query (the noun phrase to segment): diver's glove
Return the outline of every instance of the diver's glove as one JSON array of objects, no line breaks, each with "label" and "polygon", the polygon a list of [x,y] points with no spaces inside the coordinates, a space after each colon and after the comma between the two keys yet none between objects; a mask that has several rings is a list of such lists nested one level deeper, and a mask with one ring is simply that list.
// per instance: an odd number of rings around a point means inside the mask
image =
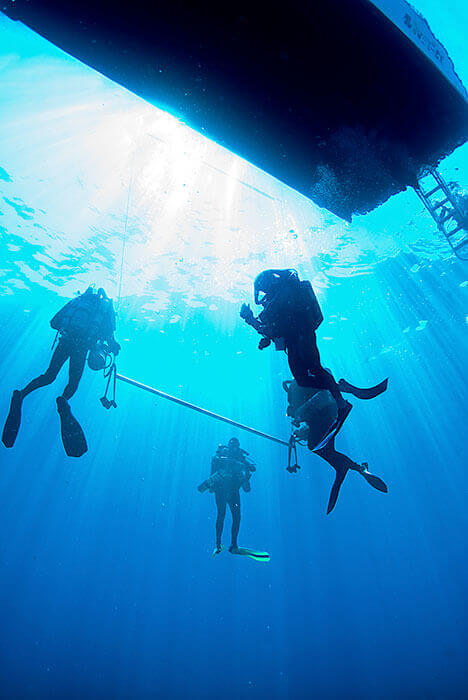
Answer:
[{"label": "diver's glove", "polygon": [[119,354],[121,347],[119,343],[113,339],[106,341],[110,351],[111,352],[116,356]]},{"label": "diver's glove", "polygon": [[296,440],[307,440],[309,435],[310,430],[308,425],[304,425],[300,427],[299,428],[300,424],[299,425],[295,422],[293,422],[293,426],[298,428],[298,429],[294,431],[294,436]]},{"label": "diver's glove", "polygon": [[240,317],[250,325],[252,325],[253,322],[255,318],[252,310],[249,304],[243,303],[241,307],[240,313]]},{"label": "diver's glove", "polygon": [[270,339],[266,337],[262,337],[260,341],[259,340],[258,348],[261,350],[265,349],[267,347],[271,344],[271,340]]}]

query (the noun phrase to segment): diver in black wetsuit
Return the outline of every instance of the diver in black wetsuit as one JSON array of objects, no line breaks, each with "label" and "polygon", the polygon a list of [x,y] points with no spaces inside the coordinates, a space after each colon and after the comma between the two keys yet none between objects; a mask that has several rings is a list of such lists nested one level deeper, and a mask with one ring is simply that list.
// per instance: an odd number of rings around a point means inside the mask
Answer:
[{"label": "diver in black wetsuit", "polygon": [[255,328],[262,337],[259,344],[260,349],[267,347],[273,339],[278,349],[285,349],[292,374],[300,386],[328,390],[334,398],[338,407],[338,419],[343,422],[353,406],[343,398],[342,392],[349,392],[360,398],[373,398],[386,389],[386,381],[369,389],[358,389],[342,379],[337,383],[330,371],[322,366],[316,338],[316,330],[324,319],[310,282],[300,280],[297,272],[292,269],[264,270],[254,281],[254,291],[255,303],[264,307],[257,318],[247,303],[242,305],[240,314],[247,324]]},{"label": "diver in black wetsuit", "polygon": [[228,551],[232,554],[244,555],[259,561],[269,561],[268,553],[239,547],[238,539],[241,517],[240,494],[240,487],[246,492],[251,491],[250,480],[251,474],[256,471],[255,464],[247,457],[248,453],[241,448],[238,438],[231,438],[227,446],[220,445],[212,459],[211,476],[197,487],[200,492],[210,491],[215,494],[217,510],[216,529],[216,545],[212,555],[215,556],[223,551],[222,542],[222,536],[227,505],[232,513],[231,544]]},{"label": "diver in black wetsuit", "polygon": [[250,474],[255,470],[255,466],[246,457],[247,453],[240,448],[240,444],[238,438],[231,438],[227,446],[220,445],[212,459],[211,472],[211,477],[198,487],[201,492],[208,489],[215,494],[217,509],[216,532],[216,546],[214,554],[219,554],[222,550],[221,543],[227,504],[229,506],[232,516],[231,545],[230,549],[237,549],[241,516],[240,501],[240,491],[241,485],[246,492],[250,491]]},{"label": "diver in black wetsuit", "polygon": [[92,285],[85,292],[68,302],[53,318],[50,322],[51,327],[57,331],[59,339],[46,372],[33,379],[24,389],[14,391],[11,401],[10,410],[3,432],[2,440],[6,447],[13,447],[20,427],[22,405],[24,398],[37,389],[53,383],[64,364],[69,360],[69,375],[68,382],[61,396],[57,398],[57,407],[61,420],[62,436],[68,456],[81,456],[87,449],[86,440],[78,423],[71,413],[68,401],[76,392],[83,373],[88,352],[90,353],[89,364],[94,369],[101,368],[93,365],[93,360],[99,363],[101,356],[105,364],[105,353],[119,354],[120,346],[114,339],[115,323],[115,314],[111,300],[102,288],[96,291]]}]

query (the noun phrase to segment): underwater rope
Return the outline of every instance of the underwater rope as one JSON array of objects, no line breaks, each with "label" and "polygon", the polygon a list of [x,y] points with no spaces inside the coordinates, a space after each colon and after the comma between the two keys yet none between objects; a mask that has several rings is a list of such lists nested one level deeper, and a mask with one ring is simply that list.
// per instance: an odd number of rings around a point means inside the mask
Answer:
[{"label": "underwater rope", "polygon": [[127,232],[128,219],[130,198],[131,189],[133,178],[133,174],[129,181],[126,212],[125,219],[124,231],[122,243],[122,249],[120,271],[119,288],[118,292],[117,309],[118,312],[120,306],[123,274],[123,269],[125,250],[126,246]]},{"label": "underwater rope", "polygon": [[223,416],[178,398],[154,388],[117,373],[116,378],[126,383],[150,393],[169,400],[182,406],[191,409],[215,419],[221,421],[269,440],[289,447],[289,442],[255,429]]}]

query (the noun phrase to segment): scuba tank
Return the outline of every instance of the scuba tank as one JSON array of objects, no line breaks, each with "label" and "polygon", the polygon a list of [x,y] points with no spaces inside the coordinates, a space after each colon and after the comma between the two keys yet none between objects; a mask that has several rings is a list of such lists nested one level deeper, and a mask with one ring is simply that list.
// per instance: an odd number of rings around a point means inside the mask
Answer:
[{"label": "scuba tank", "polygon": [[92,342],[111,335],[114,329],[112,300],[106,295],[103,289],[95,291],[92,285],[87,290],[67,303],[53,318],[50,323],[52,327],[62,333],[67,333],[86,342]]},{"label": "scuba tank", "polygon": [[225,481],[226,485],[229,481],[236,488],[242,487],[245,492],[249,492],[251,490],[249,481],[253,472],[257,470],[252,461],[246,459],[247,451],[240,449],[243,460],[241,461],[227,457],[228,448],[221,444],[212,460],[212,468],[217,469],[204,481],[196,488],[202,493],[208,490],[212,492]]},{"label": "scuba tank", "polygon": [[198,492],[203,493],[207,491],[214,492],[217,486],[221,486],[223,482],[231,481],[235,482],[236,489],[242,487],[245,492],[249,492],[251,489],[249,481],[251,476],[250,470],[243,470],[236,473],[229,472],[223,469],[220,469],[214,473],[207,479],[197,486]]},{"label": "scuba tank", "polygon": [[[258,317],[266,332],[265,335],[270,339],[287,338],[308,330],[316,331],[324,319],[317,298],[310,282],[306,281],[300,281],[296,271],[282,271],[291,274],[280,276],[276,273],[275,283],[261,300],[256,288],[255,293],[255,301],[264,307]],[[276,271],[266,271],[258,277],[265,276]],[[263,286],[268,289],[267,285],[263,279]]]},{"label": "scuba tank", "polygon": [[308,387],[302,387],[294,380],[288,380],[283,382],[283,387],[288,396],[288,401],[287,416],[294,417],[297,409],[301,406],[319,391],[319,389]]},{"label": "scuba tank", "polygon": [[310,281],[302,281],[300,284],[300,295],[302,302],[302,304],[307,316],[307,325],[314,331],[316,331],[323,321],[324,319],[320,306]]},{"label": "scuba tank", "polygon": [[295,424],[304,423],[308,424],[299,430],[298,439],[307,439],[309,444],[318,447],[328,435],[335,424],[338,416],[338,408],[335,400],[329,390],[319,390],[312,388],[300,387],[294,379],[283,383],[283,388],[288,392],[288,407],[287,414],[293,418]]},{"label": "scuba tank", "polygon": [[301,422],[305,422],[309,428],[308,439],[308,444],[318,447],[330,431],[335,424],[338,416],[338,408],[335,400],[328,390],[320,390],[313,396],[295,412],[295,419]]},{"label": "scuba tank", "polygon": [[226,478],[226,472],[223,470],[219,470],[213,474],[207,479],[199,485],[197,486],[198,492],[202,493],[208,490],[212,492],[216,487],[218,485]]}]

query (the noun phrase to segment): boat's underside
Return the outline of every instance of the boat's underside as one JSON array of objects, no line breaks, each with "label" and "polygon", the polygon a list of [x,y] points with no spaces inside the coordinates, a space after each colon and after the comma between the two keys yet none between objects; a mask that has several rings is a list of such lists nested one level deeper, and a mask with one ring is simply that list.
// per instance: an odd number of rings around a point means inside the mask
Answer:
[{"label": "boat's underside", "polygon": [[412,182],[423,165],[435,164],[468,138],[468,104],[462,92],[389,20],[369,0],[328,0],[319,3],[294,0],[280,7],[265,0],[225,2],[215,8],[207,0],[151,3],[141,0],[123,4],[108,1],[5,0],[2,8],[11,17],[22,21],[61,48],[142,97],[180,117],[185,122],[340,216],[348,218],[354,213],[365,213]]}]

